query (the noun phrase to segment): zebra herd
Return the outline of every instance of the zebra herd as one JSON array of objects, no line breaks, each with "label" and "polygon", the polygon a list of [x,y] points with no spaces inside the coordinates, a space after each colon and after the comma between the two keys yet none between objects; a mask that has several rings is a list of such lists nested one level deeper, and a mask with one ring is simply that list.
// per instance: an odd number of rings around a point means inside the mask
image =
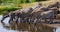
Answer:
[{"label": "zebra herd", "polygon": [[[13,22],[13,21],[17,23],[20,23],[18,22],[23,23],[41,23],[42,22],[41,19],[44,19],[46,23],[53,23],[53,18],[55,18],[57,14],[59,14],[60,13],[59,9],[60,3],[58,2],[55,3],[44,7],[43,7],[41,3],[37,3],[39,4],[37,6],[25,9],[17,10],[16,11],[8,12],[7,14],[3,15],[3,17],[1,21],[2,23],[4,19],[8,17],[10,17],[9,23]],[[49,21],[46,20],[49,19]]]}]

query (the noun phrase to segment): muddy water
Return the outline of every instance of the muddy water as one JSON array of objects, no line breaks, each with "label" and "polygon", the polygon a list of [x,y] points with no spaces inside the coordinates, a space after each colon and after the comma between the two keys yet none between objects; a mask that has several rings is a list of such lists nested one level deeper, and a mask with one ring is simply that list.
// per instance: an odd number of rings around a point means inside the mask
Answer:
[{"label": "muddy water", "polygon": [[[9,22],[8,24],[9,18],[7,18],[3,21],[5,22],[3,23],[0,22],[0,32],[60,32],[60,30],[58,26],[55,31],[55,28],[50,27],[45,25],[41,23],[39,24],[35,24],[37,25],[30,23],[32,24],[24,23],[13,23],[9,24]],[[0,19],[1,21],[2,17],[0,14]]]}]

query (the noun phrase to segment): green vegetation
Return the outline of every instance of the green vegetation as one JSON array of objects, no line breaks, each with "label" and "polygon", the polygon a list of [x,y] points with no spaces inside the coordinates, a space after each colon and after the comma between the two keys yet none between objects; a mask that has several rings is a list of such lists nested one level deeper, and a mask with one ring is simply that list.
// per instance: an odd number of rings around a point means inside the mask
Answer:
[{"label": "green vegetation", "polygon": [[[24,8],[22,7],[23,5],[22,4],[25,3],[24,5],[26,6],[25,4],[27,3],[37,2],[37,1],[45,1],[45,0],[0,0],[0,14],[3,14],[6,13],[7,11],[14,11],[18,9]],[[22,6],[21,5],[22,5]]]},{"label": "green vegetation", "polygon": [[7,12],[8,11],[14,11],[18,9],[21,9],[21,7],[9,6],[0,6],[0,14],[3,14]]},{"label": "green vegetation", "polygon": [[32,2],[43,1],[47,1],[45,0],[0,0],[0,3],[20,3],[18,4],[23,3],[27,3]]}]

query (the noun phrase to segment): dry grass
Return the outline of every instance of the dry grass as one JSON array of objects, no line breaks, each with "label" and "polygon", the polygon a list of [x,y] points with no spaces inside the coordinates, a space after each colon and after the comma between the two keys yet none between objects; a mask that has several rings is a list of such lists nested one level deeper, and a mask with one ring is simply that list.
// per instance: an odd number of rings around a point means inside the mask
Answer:
[{"label": "dry grass", "polygon": [[[32,3],[28,3],[18,4],[24,8],[28,8],[33,7],[39,3],[40,2],[36,2]],[[43,5],[44,6],[52,4],[58,1],[59,3],[60,1],[60,0],[51,0],[47,1],[41,1],[41,2]]]}]

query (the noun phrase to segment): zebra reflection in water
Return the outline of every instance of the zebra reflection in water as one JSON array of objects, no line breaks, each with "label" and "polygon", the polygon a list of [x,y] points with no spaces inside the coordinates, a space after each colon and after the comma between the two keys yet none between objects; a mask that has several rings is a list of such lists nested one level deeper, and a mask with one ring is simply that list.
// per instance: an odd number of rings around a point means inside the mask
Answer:
[{"label": "zebra reflection in water", "polygon": [[[27,31],[30,32],[50,32],[48,31],[53,32],[55,32],[52,30],[56,28],[53,27],[50,27],[44,24],[40,24],[36,25],[34,24],[30,24],[24,23],[26,24],[22,23],[24,24],[18,23],[20,24],[17,23],[6,25],[5,26],[6,22],[5,24],[1,23],[3,24],[3,28],[10,30],[12,30],[16,31],[16,30],[20,32],[22,31],[23,32]],[[47,29],[46,30],[46,28],[47,28]],[[56,31],[56,30],[55,29],[55,31]]]}]

